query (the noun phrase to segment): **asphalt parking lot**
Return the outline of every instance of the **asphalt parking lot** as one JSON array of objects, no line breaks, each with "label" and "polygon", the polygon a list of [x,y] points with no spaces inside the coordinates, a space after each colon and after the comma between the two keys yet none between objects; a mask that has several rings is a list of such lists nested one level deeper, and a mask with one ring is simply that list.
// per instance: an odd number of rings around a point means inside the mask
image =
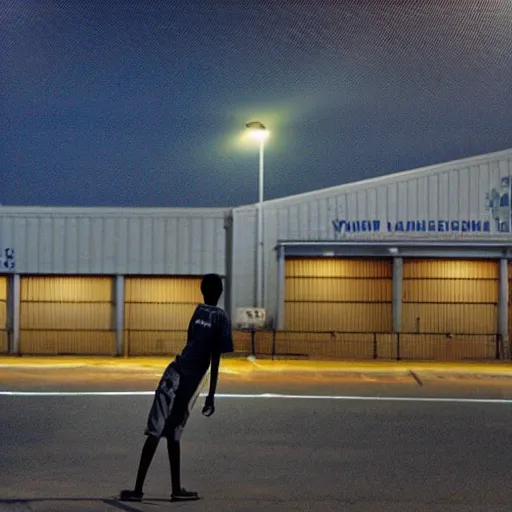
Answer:
[{"label": "asphalt parking lot", "polygon": [[[421,386],[402,377],[360,378],[296,377],[223,375],[215,416],[203,418],[196,406],[183,438],[183,485],[199,492],[203,499],[197,503],[169,504],[170,478],[164,445],[160,446],[148,476],[145,503],[123,503],[116,500],[118,491],[133,484],[142,442],[144,424],[158,372],[135,375],[113,371],[70,369],[52,372],[19,368],[0,370],[2,420],[0,424],[0,510],[33,511],[154,511],[174,509],[197,511],[321,511],[332,510],[375,511],[501,511],[510,510],[512,495],[510,483],[510,462],[512,411],[509,382],[446,382]],[[58,393],[103,393],[111,390],[128,394],[93,394],[63,395]],[[50,393],[29,395],[17,393]]]}]

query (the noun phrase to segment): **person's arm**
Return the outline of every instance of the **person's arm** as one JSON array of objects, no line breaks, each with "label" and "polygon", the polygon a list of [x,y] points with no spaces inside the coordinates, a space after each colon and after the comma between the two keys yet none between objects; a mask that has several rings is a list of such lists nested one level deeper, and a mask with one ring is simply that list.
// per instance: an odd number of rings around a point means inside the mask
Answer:
[{"label": "person's arm", "polygon": [[206,416],[211,416],[215,411],[215,406],[214,401],[215,395],[218,379],[218,373],[221,353],[217,350],[213,350],[211,358],[210,379],[209,393],[207,397],[205,403],[202,413]]},{"label": "person's arm", "polygon": [[206,416],[211,416],[215,411],[214,401],[218,379],[218,374],[220,362],[221,354],[224,353],[233,351],[233,343],[230,321],[225,317],[220,333],[220,337],[217,344],[212,351],[210,373],[210,382],[209,393],[206,399],[202,413]]},{"label": "person's arm", "polygon": [[214,397],[215,395],[218,380],[218,376],[221,354],[217,351],[212,352],[211,362],[210,385],[209,392],[209,396]]}]

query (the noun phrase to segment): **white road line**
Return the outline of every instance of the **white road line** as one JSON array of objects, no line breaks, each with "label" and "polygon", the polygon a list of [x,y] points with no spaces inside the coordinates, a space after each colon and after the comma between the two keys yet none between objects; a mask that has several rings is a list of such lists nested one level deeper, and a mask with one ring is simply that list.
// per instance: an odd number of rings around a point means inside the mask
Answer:
[{"label": "white road line", "polygon": [[[312,400],[365,401],[411,402],[452,403],[475,403],[498,404],[512,404],[512,399],[472,398],[419,397],[398,397],[376,396],[348,396],[326,395],[301,395],[279,394],[266,393],[262,394],[226,394],[220,393],[215,396],[221,398],[262,399],[289,399]],[[19,391],[0,391],[0,396],[31,397],[53,397],[76,396],[150,396],[155,393],[152,391],[52,391],[47,392]],[[207,393],[201,393],[200,396],[205,397]]]},{"label": "white road line", "polygon": [[10,391],[0,391],[0,396],[37,397],[53,397],[76,396],[137,396],[154,395],[153,391],[105,391],[91,392],[87,391],[83,392],[63,391],[38,392]]},{"label": "white road line", "polygon": [[5,369],[5,368],[9,369],[18,370],[31,369],[52,370],[61,368],[62,369],[70,369],[83,368],[87,366],[84,364],[69,363],[71,364],[47,365],[41,365],[33,364],[35,365],[27,364],[20,365],[6,364],[0,364],[0,369]]}]

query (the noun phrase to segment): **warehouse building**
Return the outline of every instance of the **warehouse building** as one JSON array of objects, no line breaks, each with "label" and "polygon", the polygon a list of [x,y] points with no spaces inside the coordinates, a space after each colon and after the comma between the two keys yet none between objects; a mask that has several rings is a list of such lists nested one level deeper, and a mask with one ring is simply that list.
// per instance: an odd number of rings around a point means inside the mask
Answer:
[{"label": "warehouse building", "polygon": [[[306,355],[311,357],[488,358],[509,357],[509,292],[511,241],[510,193],[512,170],[512,149],[279,199],[263,202],[262,273],[258,276],[256,234],[258,205],[221,209],[24,208],[2,207],[0,230],[1,269],[0,284],[0,352],[28,354],[170,354],[182,347],[189,316],[200,298],[199,280],[206,271],[222,274],[226,287],[223,304],[236,324],[240,320],[239,309],[262,305],[266,314],[264,329],[253,338],[250,333],[237,332],[235,339],[241,352],[249,341],[258,353]],[[257,286],[261,281],[263,304],[257,304]]]}]

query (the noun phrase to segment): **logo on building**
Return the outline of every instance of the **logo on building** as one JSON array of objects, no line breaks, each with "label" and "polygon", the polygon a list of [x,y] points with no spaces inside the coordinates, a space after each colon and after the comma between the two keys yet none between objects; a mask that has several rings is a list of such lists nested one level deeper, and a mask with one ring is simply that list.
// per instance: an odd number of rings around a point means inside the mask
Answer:
[{"label": "logo on building", "polygon": [[0,268],[2,269],[6,269],[11,270],[15,268],[15,256],[14,249],[10,248],[5,248],[4,250],[0,252]]},{"label": "logo on building", "polygon": [[510,176],[506,177],[502,177],[499,183],[492,187],[485,197],[485,206],[486,210],[490,215],[492,223],[492,227],[495,232],[506,233],[511,233],[511,228],[512,212],[510,207],[511,187],[512,180]]}]

